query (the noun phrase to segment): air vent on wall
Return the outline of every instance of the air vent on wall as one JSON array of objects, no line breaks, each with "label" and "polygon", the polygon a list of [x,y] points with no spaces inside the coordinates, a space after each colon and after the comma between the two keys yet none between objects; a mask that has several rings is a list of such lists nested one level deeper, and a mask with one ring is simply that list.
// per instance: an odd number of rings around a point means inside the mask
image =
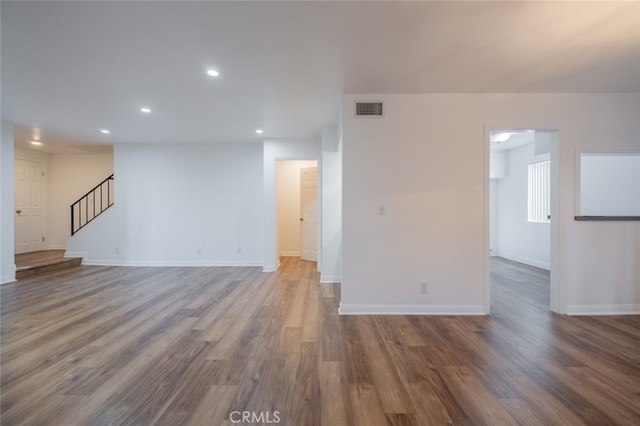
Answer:
[{"label": "air vent on wall", "polygon": [[355,116],[375,116],[379,117],[383,116],[383,102],[355,102]]}]

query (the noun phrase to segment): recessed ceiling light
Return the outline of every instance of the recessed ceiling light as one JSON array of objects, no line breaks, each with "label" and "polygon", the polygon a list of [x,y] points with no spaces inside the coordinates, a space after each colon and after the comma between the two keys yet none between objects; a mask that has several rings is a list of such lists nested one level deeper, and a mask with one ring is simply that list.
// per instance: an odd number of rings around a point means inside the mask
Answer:
[{"label": "recessed ceiling light", "polygon": [[42,142],[38,141],[31,141],[30,143],[33,145],[39,146],[42,145]]},{"label": "recessed ceiling light", "polygon": [[214,77],[215,77],[219,76],[219,72],[217,70],[213,69],[208,69],[207,71],[207,75]]},{"label": "recessed ceiling light", "polygon": [[100,132],[104,134],[110,134],[110,131],[106,129],[101,129]]},{"label": "recessed ceiling light", "polygon": [[262,134],[263,132],[263,130],[261,129],[256,129],[256,133],[258,134]]},{"label": "recessed ceiling light", "polygon": [[490,142],[492,143],[499,144],[505,142],[512,136],[512,132],[491,132],[490,135]]},{"label": "recessed ceiling light", "polygon": [[146,113],[151,113],[151,109],[147,107],[141,107],[140,110],[141,112]]}]

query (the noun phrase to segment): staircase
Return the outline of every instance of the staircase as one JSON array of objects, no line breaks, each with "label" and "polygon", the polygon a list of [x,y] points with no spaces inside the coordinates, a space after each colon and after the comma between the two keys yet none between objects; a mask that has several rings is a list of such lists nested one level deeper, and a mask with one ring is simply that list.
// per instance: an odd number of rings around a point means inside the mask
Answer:
[{"label": "staircase", "polygon": [[16,279],[20,280],[63,270],[68,270],[78,268],[81,264],[83,258],[64,258],[65,250],[48,250],[15,255],[16,273]]}]

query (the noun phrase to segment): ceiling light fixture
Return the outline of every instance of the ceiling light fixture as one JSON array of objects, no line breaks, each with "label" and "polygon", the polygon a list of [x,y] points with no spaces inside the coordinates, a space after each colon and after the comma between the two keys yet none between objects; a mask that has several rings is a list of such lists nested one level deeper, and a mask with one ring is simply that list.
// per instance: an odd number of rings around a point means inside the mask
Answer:
[{"label": "ceiling light fixture", "polygon": [[42,142],[38,141],[34,141],[36,140],[29,142],[33,145],[39,146],[42,145]]},{"label": "ceiling light fixture", "polygon": [[141,107],[140,110],[141,112],[146,113],[151,113],[151,109],[147,107]]},{"label": "ceiling light fixture", "polygon": [[101,129],[100,132],[104,134],[110,134],[110,131],[106,129]]},{"label": "ceiling light fixture", "polygon": [[261,129],[256,129],[255,133],[256,132],[258,134],[262,134],[263,132],[263,130]]},{"label": "ceiling light fixture", "polygon": [[490,135],[490,142],[498,144],[502,143],[506,141],[511,137],[512,133],[510,132],[491,132]]},{"label": "ceiling light fixture", "polygon": [[208,73],[206,74],[213,77],[217,77],[219,76],[219,72],[217,70],[213,69],[208,69],[206,73]]}]

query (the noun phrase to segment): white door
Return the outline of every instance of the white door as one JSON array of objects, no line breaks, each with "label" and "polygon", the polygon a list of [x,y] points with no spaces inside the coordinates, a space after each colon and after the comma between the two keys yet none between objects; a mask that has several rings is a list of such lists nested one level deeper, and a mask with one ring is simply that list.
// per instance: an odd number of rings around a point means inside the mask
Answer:
[{"label": "white door", "polygon": [[317,167],[300,168],[300,188],[301,192],[300,196],[301,204],[300,210],[301,214],[300,218],[302,225],[302,251],[301,260],[317,262]]},{"label": "white door", "polygon": [[44,198],[44,168],[42,162],[33,160],[15,159],[15,252],[17,254],[44,250],[45,246],[44,239],[44,208],[43,204]]}]

